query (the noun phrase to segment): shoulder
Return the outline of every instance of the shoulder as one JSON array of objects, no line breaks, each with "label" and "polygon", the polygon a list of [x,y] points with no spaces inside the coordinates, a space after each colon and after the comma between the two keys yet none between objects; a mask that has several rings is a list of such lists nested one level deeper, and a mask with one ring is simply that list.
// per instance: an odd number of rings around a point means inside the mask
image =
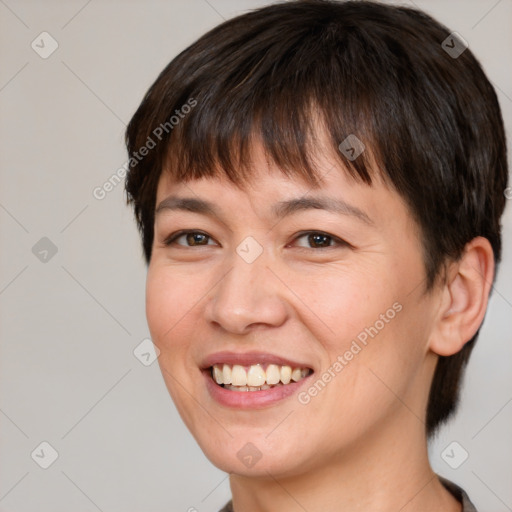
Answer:
[{"label": "shoulder", "polygon": [[[439,479],[443,485],[462,505],[462,512],[478,512],[466,493],[463,489],[453,482],[439,475],[438,474]],[[230,512],[228,508],[228,510],[224,512]]]},{"label": "shoulder", "polygon": [[218,512],[233,512],[232,503],[232,501],[230,501]]}]

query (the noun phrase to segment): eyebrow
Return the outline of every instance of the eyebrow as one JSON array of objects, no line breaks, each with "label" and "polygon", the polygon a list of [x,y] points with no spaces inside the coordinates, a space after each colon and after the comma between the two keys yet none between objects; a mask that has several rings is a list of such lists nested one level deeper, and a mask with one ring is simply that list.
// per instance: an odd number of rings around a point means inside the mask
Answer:
[{"label": "eyebrow", "polygon": [[[319,209],[340,214],[352,216],[370,225],[375,224],[365,212],[341,199],[328,197],[312,196],[281,201],[275,204],[272,208],[273,216],[281,219],[297,212],[313,209]],[[222,219],[222,214],[216,205],[209,201],[192,197],[169,196],[160,202],[155,210],[155,216],[165,210],[180,211],[187,211],[219,218]]]}]

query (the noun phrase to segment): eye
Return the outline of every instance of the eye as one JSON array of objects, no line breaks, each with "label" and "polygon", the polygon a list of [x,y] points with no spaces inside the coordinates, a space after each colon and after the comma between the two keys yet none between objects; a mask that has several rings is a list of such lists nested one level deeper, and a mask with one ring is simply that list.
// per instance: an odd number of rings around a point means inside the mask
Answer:
[{"label": "eye", "polygon": [[308,231],[310,232],[305,232],[296,237],[295,240],[305,239],[305,243],[301,244],[299,242],[298,246],[305,248],[322,249],[332,247],[336,245],[341,246],[349,247],[351,245],[337,237],[328,234],[323,232],[315,231]]},{"label": "eye", "polygon": [[[324,232],[316,231],[308,231],[300,234],[293,240],[297,241],[304,240],[300,243],[295,243],[299,247],[309,249],[325,249],[337,246],[346,247],[350,247],[350,244],[339,238]],[[167,246],[176,245],[184,247],[194,247],[212,245],[216,245],[211,236],[203,232],[195,230],[182,230],[170,235],[163,243]]]},{"label": "eye", "polygon": [[[203,246],[208,245],[212,245],[207,242],[212,238],[205,233],[199,231],[189,230],[183,230],[172,234],[164,241],[165,246],[169,246],[174,244],[187,247]],[[176,243],[181,239],[185,240],[185,243]]]}]

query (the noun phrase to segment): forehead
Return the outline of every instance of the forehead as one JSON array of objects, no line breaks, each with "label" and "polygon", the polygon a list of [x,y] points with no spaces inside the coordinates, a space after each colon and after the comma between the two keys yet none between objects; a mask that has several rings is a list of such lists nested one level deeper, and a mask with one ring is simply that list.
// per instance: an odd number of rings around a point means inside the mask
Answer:
[{"label": "forehead", "polygon": [[187,211],[235,221],[237,212],[241,214],[249,209],[273,219],[282,218],[301,211],[323,210],[346,217],[351,217],[368,225],[375,225],[387,216],[408,216],[408,211],[397,193],[391,189],[377,176],[370,185],[354,179],[336,160],[326,155],[315,158],[318,181],[314,183],[306,179],[299,173],[288,175],[267,159],[261,148],[255,147],[251,154],[250,173],[247,180],[237,184],[230,180],[225,173],[220,172],[210,176],[187,180],[176,180],[170,171],[162,173],[158,187],[155,209],[158,218],[161,212],[176,211]]},{"label": "forehead", "polygon": [[179,165],[174,161],[162,172],[158,183],[156,204],[171,192],[175,193],[192,189],[210,191],[215,190],[221,194],[235,193],[253,195],[261,195],[262,202],[266,198],[291,193],[333,190],[353,190],[360,188],[376,187],[380,186],[389,187],[382,172],[378,168],[377,164],[373,165],[375,171],[372,177],[372,183],[369,185],[354,177],[340,162],[339,155],[335,155],[330,147],[324,144],[324,141],[317,139],[318,144],[316,152],[310,155],[314,173],[311,177],[298,169],[283,169],[269,159],[261,143],[256,142],[251,145],[248,159],[239,166],[235,179],[229,178],[234,174],[226,172],[219,164],[199,178],[194,177],[181,179],[177,179],[171,165]]}]

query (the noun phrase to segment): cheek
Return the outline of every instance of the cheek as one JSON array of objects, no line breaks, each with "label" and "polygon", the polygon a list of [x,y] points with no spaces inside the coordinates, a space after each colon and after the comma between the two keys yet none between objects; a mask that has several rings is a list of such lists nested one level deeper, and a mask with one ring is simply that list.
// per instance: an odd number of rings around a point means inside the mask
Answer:
[{"label": "cheek", "polygon": [[198,329],[200,324],[196,317],[199,311],[201,299],[207,291],[204,282],[189,275],[181,275],[179,271],[155,265],[148,270],[146,285],[146,316],[152,340],[160,350],[159,362],[169,368],[180,373],[191,365],[187,357],[190,341],[199,337]]},{"label": "cheek", "polygon": [[200,335],[198,331],[199,324],[194,316],[198,310],[198,303],[206,291],[200,288],[200,282],[194,283],[190,276],[184,276],[172,269],[155,265],[148,269],[146,284],[146,315],[152,341],[160,350],[158,361],[164,381],[174,403],[188,428],[193,432],[197,429],[194,422],[196,403],[191,398],[190,390],[194,389],[200,377],[199,370],[190,357],[190,346],[193,340],[197,340]]},{"label": "cheek", "polygon": [[160,341],[166,329],[170,329],[176,319],[176,288],[163,276],[157,271],[150,267],[147,275],[146,286],[146,315],[149,327],[154,341]]},{"label": "cheek", "polygon": [[331,357],[335,357],[348,349],[352,341],[360,334],[361,342],[365,337],[365,328],[373,325],[378,321],[378,327],[383,328],[380,316],[390,310],[386,318],[395,316],[396,312],[393,308],[397,293],[396,286],[378,277],[376,268],[373,273],[368,269],[356,269],[338,269],[334,271],[318,273],[315,277],[296,276],[294,280],[294,291],[299,300],[296,303],[297,310],[302,312],[302,320],[312,332],[315,338],[320,341]]},{"label": "cheek", "polygon": [[[385,398],[394,399],[391,390],[406,392],[407,386],[414,377],[425,355],[425,341],[428,335],[428,322],[423,312],[424,306],[415,293],[411,294],[410,287],[404,284],[409,281],[396,277],[403,274],[388,272],[389,279],[383,279],[384,273],[381,268],[374,271],[333,273],[312,279],[296,279],[296,293],[302,300],[302,320],[319,343],[323,353],[321,370],[317,378],[325,377],[331,384],[327,384],[328,391],[321,394],[336,407],[354,402],[353,407],[367,409],[369,403],[375,402],[375,408],[388,402]],[[323,400],[314,400],[319,404]]]},{"label": "cheek", "polygon": [[368,361],[391,360],[398,367],[405,365],[412,359],[424,356],[424,343],[429,327],[428,311],[430,306],[422,297],[422,285],[424,276],[421,258],[411,249],[411,255],[406,251],[398,257],[376,258],[355,268],[343,268],[321,277],[315,282],[302,280],[301,296],[307,298],[307,303],[317,314],[319,320],[317,324],[323,326],[324,336],[318,334],[330,356],[331,363],[338,355],[343,355],[348,349],[358,354],[352,358],[361,362]]}]

